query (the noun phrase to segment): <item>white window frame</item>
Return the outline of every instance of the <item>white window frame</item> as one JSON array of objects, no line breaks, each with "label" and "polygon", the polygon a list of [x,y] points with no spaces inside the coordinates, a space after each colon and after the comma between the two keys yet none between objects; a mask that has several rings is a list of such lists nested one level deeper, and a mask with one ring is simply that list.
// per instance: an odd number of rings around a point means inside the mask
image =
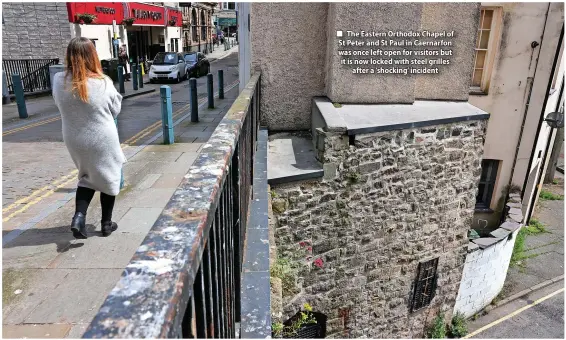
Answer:
[{"label": "white window frame", "polygon": [[474,86],[470,85],[470,93],[473,94],[488,94],[494,63],[495,56],[497,52],[500,39],[502,20],[502,7],[492,6],[482,6],[480,10],[480,21],[474,44],[474,56],[472,74],[470,81],[471,84],[473,80],[476,68],[477,48],[478,39],[482,29],[483,12],[488,10],[493,11],[492,23],[491,25],[486,52],[485,60],[482,71],[482,77],[480,82],[480,86]]}]

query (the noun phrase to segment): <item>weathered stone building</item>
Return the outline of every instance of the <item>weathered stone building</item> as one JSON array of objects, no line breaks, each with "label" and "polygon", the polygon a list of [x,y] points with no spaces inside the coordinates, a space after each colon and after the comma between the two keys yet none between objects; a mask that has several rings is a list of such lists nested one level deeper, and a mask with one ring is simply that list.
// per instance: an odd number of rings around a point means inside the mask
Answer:
[{"label": "weathered stone building", "polygon": [[[295,278],[284,283],[281,310],[274,310],[274,319],[284,321],[295,314],[305,302],[328,317],[327,337],[368,337],[383,338],[422,337],[428,324],[440,313],[446,313],[448,321],[457,297],[468,244],[467,234],[472,222],[488,114],[467,103],[474,60],[473,52],[479,21],[479,4],[379,3],[254,4],[251,9],[251,64],[262,72],[262,122],[272,130],[311,130],[313,150],[299,138],[276,133],[271,135],[268,173],[271,183],[274,214],[272,218],[277,257],[274,261],[290,261],[295,268]],[[406,73],[361,74],[346,65],[359,62],[344,59],[344,42],[353,36],[348,31],[377,32],[386,36],[420,33],[425,40],[427,32],[455,32],[447,44],[450,50],[450,59],[438,74]],[[300,50],[304,58],[288,60],[272,43],[275,38],[270,32],[277,32],[278,45],[287,50]],[[353,55],[363,55],[365,47],[350,47]],[[281,26],[279,13],[291,13]],[[413,45],[412,51],[427,50]],[[399,64],[403,57],[392,57]],[[457,18],[449,14],[461,13]]]},{"label": "weathered stone building", "polygon": [[67,4],[63,2],[40,3],[26,2],[4,2],[2,6],[2,59],[33,59],[56,58],[63,60],[68,42],[71,38],[71,33],[67,11]]},{"label": "weathered stone building", "polygon": [[212,15],[216,8],[217,3],[213,2],[193,2],[191,3],[179,3],[182,9],[183,17],[183,51],[188,52],[196,51],[208,53],[212,50],[214,27],[212,21]]}]

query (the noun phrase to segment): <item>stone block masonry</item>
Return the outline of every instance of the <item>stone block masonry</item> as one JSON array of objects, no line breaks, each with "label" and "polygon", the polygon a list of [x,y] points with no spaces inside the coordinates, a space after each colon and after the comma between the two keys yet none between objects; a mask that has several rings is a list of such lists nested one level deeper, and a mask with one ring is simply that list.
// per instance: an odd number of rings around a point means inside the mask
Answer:
[{"label": "stone block masonry", "polygon": [[71,31],[65,2],[40,3],[4,2],[2,6],[3,21],[2,26],[2,59],[31,59],[58,58],[62,61],[65,55],[66,48],[71,38]]},{"label": "stone block masonry", "polygon": [[[327,337],[418,338],[423,336],[426,327],[441,310],[451,316],[457,296],[468,246],[467,231],[471,225],[480,173],[484,139],[487,122],[483,120],[470,120],[462,122],[349,136],[345,134],[318,129],[317,143],[322,162],[327,169],[332,164],[333,171],[320,180],[285,184],[272,187],[277,249],[278,256],[294,261],[298,266],[294,289],[283,293],[283,321],[295,314],[305,302],[311,303],[314,310],[328,315]],[[429,306],[411,313],[411,303],[419,263],[439,257],[436,293]]]}]

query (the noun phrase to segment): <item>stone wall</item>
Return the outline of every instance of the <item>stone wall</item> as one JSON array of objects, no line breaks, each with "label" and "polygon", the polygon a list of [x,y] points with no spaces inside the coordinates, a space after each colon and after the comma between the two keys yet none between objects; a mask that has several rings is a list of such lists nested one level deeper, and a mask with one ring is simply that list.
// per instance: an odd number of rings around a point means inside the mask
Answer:
[{"label": "stone wall", "polygon": [[[352,136],[320,131],[324,138],[319,147],[325,170],[324,180],[273,186],[273,206],[276,223],[275,236],[278,256],[294,261],[299,265],[294,288],[283,292],[283,320],[295,314],[306,301],[316,310],[328,316],[327,337],[421,338],[427,324],[441,311],[451,314],[456,300],[468,245],[467,232],[471,223],[480,173],[486,121],[468,121],[457,123]],[[429,306],[414,313],[410,313],[410,304],[419,262],[439,257],[437,293]]]},{"label": "stone wall", "polygon": [[473,316],[491,303],[496,296],[500,293],[504,285],[513,250],[516,237],[522,225],[520,221],[523,217],[520,209],[521,203],[519,194],[511,194],[509,201],[506,205],[508,213],[505,222],[497,229],[491,232],[489,237],[474,239],[468,246],[468,253],[465,263],[458,295],[454,309],[454,313],[458,312],[467,317]]},{"label": "stone wall", "polygon": [[66,2],[36,3],[9,2],[11,3],[2,3],[3,24],[2,25],[2,59],[28,59],[57,58],[64,59],[66,48],[71,38],[70,25],[68,19],[67,7]]}]

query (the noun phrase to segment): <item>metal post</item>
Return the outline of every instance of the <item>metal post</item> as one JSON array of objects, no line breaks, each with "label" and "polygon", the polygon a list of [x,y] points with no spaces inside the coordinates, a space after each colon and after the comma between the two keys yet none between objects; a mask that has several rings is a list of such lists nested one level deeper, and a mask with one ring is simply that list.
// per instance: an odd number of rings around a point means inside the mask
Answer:
[{"label": "metal post", "polygon": [[198,112],[197,91],[197,82],[196,78],[190,78],[189,82],[190,94],[190,98],[191,118],[191,122],[197,122],[199,121],[198,116]]},{"label": "metal post", "polygon": [[163,138],[164,144],[170,145],[174,143],[174,138],[173,123],[172,112],[171,91],[170,87],[166,85],[160,86],[161,102],[162,123],[163,129]]},{"label": "metal post", "polygon": [[224,99],[224,83],[223,70],[218,70],[218,83],[219,99]]},{"label": "metal post", "polygon": [[142,68],[142,64],[140,64],[137,69],[138,69],[138,74],[139,86],[140,89],[144,87],[143,82]]},{"label": "metal post", "polygon": [[119,65],[118,68],[118,73],[119,89],[119,93],[121,94],[125,94],[124,77],[124,67],[121,65]]},{"label": "metal post", "polygon": [[7,82],[6,73],[3,69],[2,71],[2,104],[4,105],[9,103],[10,102],[9,97],[9,92]]},{"label": "metal post", "polygon": [[137,81],[138,75],[137,68],[137,64],[134,63],[132,64],[131,65],[133,90],[137,91],[138,89],[138,79]]},{"label": "metal post", "polygon": [[19,118],[23,119],[28,118],[28,116],[24,95],[24,91],[21,79],[21,76],[18,74],[13,74],[12,77],[14,94],[15,94],[17,106],[19,114]]},{"label": "metal post", "polygon": [[[124,186],[124,180],[123,167],[121,170],[120,188],[121,190]],[[114,119],[116,126],[117,130],[118,128],[118,123],[117,118]]]},{"label": "metal post", "polygon": [[208,103],[208,107],[209,109],[213,109],[214,107],[214,102],[213,83],[213,75],[210,73],[208,73],[207,76],[207,85]]}]

